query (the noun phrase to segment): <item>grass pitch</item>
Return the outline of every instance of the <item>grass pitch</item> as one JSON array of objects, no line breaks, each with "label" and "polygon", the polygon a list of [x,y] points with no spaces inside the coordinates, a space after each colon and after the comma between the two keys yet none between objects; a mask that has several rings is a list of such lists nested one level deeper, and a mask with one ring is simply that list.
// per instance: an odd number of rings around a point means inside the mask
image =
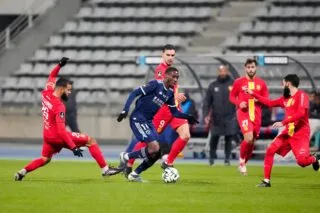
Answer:
[{"label": "grass pitch", "polygon": [[100,170],[94,162],[60,161],[55,161],[44,167],[30,174],[21,182],[13,182],[13,174],[27,163],[26,161],[0,160],[0,213],[7,213],[59,213],[90,213],[99,212],[103,213],[126,212],[134,213],[138,212],[157,213],[194,212],[192,213],[217,212],[221,213],[250,212],[282,212],[300,212],[318,212],[320,208],[319,194],[320,190],[320,173],[313,171],[310,167],[303,169],[296,166],[276,166],[273,170],[272,188],[256,188],[255,185],[259,183],[262,177],[263,166],[249,166],[249,176],[243,177],[238,174],[235,166],[230,167],[220,166],[209,167],[205,165],[192,164],[188,165],[178,163],[176,167],[180,173],[181,179],[175,184],[166,184],[162,182],[160,165],[158,164],[144,174],[143,178],[149,181],[148,183],[131,183],[126,181],[122,175],[115,176],[105,179],[100,176]]}]

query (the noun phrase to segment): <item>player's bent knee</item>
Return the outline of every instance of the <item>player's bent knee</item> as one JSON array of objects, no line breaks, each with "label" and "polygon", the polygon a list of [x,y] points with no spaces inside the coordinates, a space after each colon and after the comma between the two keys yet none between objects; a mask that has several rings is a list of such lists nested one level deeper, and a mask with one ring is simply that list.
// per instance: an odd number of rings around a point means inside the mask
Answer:
[{"label": "player's bent knee", "polygon": [[189,140],[191,136],[190,133],[189,126],[188,124],[184,124],[178,128],[176,129],[178,130],[176,130],[180,138],[181,138],[186,141],[190,141]]},{"label": "player's bent knee", "polygon": [[248,142],[249,143],[253,143],[254,141],[253,133],[251,132],[244,134],[244,140]]},{"label": "player's bent knee", "polygon": [[88,141],[86,145],[89,146],[96,144],[97,142],[95,139],[89,136],[88,139]]},{"label": "player's bent knee", "polygon": [[304,156],[299,156],[297,159],[297,163],[300,167],[304,167],[308,166],[306,159],[306,157]]},{"label": "player's bent knee", "polygon": [[152,142],[148,144],[148,151],[150,154],[158,152],[160,148],[159,144],[156,142]]},{"label": "player's bent knee", "polygon": [[51,158],[46,157],[42,156],[42,158],[44,162],[44,164],[48,164],[51,160]]}]

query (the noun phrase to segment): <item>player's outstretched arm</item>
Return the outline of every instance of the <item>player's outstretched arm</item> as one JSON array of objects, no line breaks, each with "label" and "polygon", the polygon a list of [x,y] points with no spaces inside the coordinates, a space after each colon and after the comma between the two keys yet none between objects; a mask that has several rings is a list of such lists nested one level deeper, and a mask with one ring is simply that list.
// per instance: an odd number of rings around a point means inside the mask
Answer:
[{"label": "player's outstretched arm", "polygon": [[284,107],[283,104],[283,97],[281,97],[277,99],[271,100],[267,97],[262,96],[256,92],[251,90],[248,90],[248,93],[252,95],[255,98],[261,103],[269,107]]},{"label": "player's outstretched arm", "polygon": [[143,93],[140,87],[136,89],[132,92],[130,94],[128,98],[122,111],[118,116],[117,121],[120,122],[127,117],[130,107],[132,103],[138,95],[139,96],[143,94]]},{"label": "player's outstretched arm", "polygon": [[56,78],[58,75],[61,67],[65,66],[69,59],[70,58],[64,57],[62,57],[59,62],[51,71],[49,75],[49,77],[46,85],[46,89],[51,89],[53,90],[55,85],[56,79]]},{"label": "player's outstretched arm", "polygon": [[278,98],[273,100],[270,100],[269,98],[262,95],[261,95],[255,91],[251,90],[247,88],[245,91],[247,93],[251,95],[258,100],[258,101],[264,105],[268,106],[269,107],[284,107],[283,102],[283,97]]},{"label": "player's outstretched arm", "polygon": [[141,86],[137,88],[133,91],[130,94],[128,98],[122,111],[119,115],[117,119],[118,122],[120,122],[127,117],[130,107],[132,103],[135,99],[137,96],[144,95],[151,93],[156,87],[157,84],[155,80],[152,81],[151,81],[146,85],[145,86]]}]

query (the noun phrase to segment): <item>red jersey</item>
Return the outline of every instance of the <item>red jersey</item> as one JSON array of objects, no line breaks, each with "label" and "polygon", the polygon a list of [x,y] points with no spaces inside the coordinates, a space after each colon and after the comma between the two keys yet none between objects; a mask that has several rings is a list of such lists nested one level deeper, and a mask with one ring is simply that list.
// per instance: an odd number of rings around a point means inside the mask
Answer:
[{"label": "red jersey", "polygon": [[165,72],[168,67],[169,67],[168,65],[164,63],[161,63],[156,67],[154,75],[154,79],[159,80],[163,80],[165,76]]},{"label": "red jersey", "polygon": [[71,149],[75,148],[76,146],[68,134],[65,128],[65,106],[61,100],[57,97],[53,95],[55,83],[56,78],[60,69],[58,64],[51,72],[45,89],[42,92],[42,106],[43,128],[43,137],[51,139],[60,137],[64,140]]},{"label": "red jersey", "polygon": [[265,98],[260,96],[254,92],[253,96],[259,99],[260,102],[270,107],[276,107],[276,106],[284,108],[285,112],[285,117],[282,122],[285,126],[285,130],[281,133],[291,136],[295,133],[299,133],[300,134],[309,136],[310,132],[309,119],[309,102],[308,95],[303,92],[299,90],[294,95],[286,99],[283,96],[277,99],[273,100],[269,100]]},{"label": "red jersey", "polygon": [[[249,89],[254,91],[258,94],[262,96],[267,98],[269,95],[268,89],[264,80],[258,77],[254,77],[254,79],[249,79],[246,77],[242,77],[235,80],[231,91],[230,94],[229,98],[232,103],[236,105],[237,109],[237,111],[241,111],[241,113],[247,115],[250,121],[257,123],[261,123],[261,119],[262,107],[261,103],[257,102],[251,95],[245,92],[245,88],[249,88]],[[239,109],[239,105],[242,101],[247,102],[247,108],[243,109]]]},{"label": "red jersey", "polygon": [[[154,77],[157,80],[164,80],[165,76],[165,72],[168,67],[169,67],[168,65],[164,63],[160,63],[156,68],[155,70]],[[175,85],[173,89],[174,90],[174,94],[177,94],[178,92],[178,85]],[[179,109],[179,105],[177,100],[176,99],[176,104]]]}]

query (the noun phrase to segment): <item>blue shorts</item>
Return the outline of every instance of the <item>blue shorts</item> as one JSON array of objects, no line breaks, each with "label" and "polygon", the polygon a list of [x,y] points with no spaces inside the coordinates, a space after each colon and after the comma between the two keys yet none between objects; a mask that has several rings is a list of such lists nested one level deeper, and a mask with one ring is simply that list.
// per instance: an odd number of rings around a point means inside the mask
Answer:
[{"label": "blue shorts", "polygon": [[167,143],[171,146],[174,142],[179,136],[175,130],[174,130],[169,124],[159,136],[159,142],[163,143],[163,142]]},{"label": "blue shorts", "polygon": [[143,142],[147,142],[158,141],[158,139],[159,137],[157,132],[152,123],[152,121],[147,121],[137,120],[130,119],[130,125],[131,129],[137,140]]}]

